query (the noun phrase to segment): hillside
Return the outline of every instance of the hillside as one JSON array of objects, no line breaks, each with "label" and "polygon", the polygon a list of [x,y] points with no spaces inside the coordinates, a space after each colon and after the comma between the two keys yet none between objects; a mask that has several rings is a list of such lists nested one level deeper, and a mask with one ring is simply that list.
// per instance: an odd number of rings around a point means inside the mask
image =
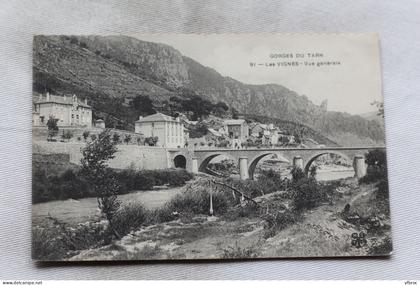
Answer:
[{"label": "hillside", "polygon": [[121,120],[123,127],[129,127],[137,113],[123,107],[124,98],[132,98],[138,95],[148,95],[156,105],[164,105],[172,96],[181,96],[178,89],[186,89],[214,103],[221,101],[236,109],[241,113],[252,115],[262,115],[308,126],[329,139],[343,145],[384,144],[384,133],[382,125],[374,120],[367,120],[361,117],[339,112],[328,112],[313,103],[305,96],[301,96],[285,87],[273,84],[261,85],[253,85],[245,84],[231,78],[222,76],[218,72],[182,55],[179,51],[167,45],[147,42],[124,36],[89,36],[85,37],[65,36],[35,36],[34,41],[34,90],[39,92],[76,93],[83,97],[87,97],[93,106],[96,116],[110,115],[116,120]]}]

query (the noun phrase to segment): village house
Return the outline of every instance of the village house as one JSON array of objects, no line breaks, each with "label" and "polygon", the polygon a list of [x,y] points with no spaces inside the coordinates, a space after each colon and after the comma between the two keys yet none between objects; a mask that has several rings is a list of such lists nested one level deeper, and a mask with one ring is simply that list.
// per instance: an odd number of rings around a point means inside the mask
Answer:
[{"label": "village house", "polygon": [[53,95],[48,92],[45,95],[41,94],[35,94],[33,103],[32,124],[35,126],[45,126],[50,116],[56,118],[58,126],[85,126],[90,127],[92,124],[92,109],[87,103],[87,98],[82,101],[75,95],[70,96],[66,95],[62,96],[57,95]]},{"label": "village house", "polygon": [[175,118],[165,115],[161,113],[158,113],[144,117],[140,116],[138,121],[135,122],[135,133],[140,133],[144,135],[144,137],[157,137],[158,139],[156,146],[164,147],[169,148],[179,148],[184,147],[186,142],[185,137],[185,132],[183,124],[180,120],[179,117]]},{"label": "village house", "polygon": [[231,142],[232,147],[237,148],[241,147],[241,144],[245,142],[247,139],[249,135],[249,128],[247,122],[243,119],[231,119],[229,120],[225,120],[224,123],[224,128]]}]

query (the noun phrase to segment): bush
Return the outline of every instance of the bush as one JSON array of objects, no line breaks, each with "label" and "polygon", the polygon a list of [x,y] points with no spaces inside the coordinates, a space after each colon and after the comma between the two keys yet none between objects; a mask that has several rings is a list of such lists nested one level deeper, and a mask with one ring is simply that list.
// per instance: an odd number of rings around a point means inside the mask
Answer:
[{"label": "bush", "polygon": [[286,189],[287,181],[280,178],[280,175],[273,171],[266,171],[261,174],[258,178],[258,180],[244,180],[228,179],[228,183],[234,187],[241,190],[245,194],[253,198],[264,195],[274,192],[279,191]]},{"label": "bush", "polygon": [[373,183],[378,182],[377,186],[378,190],[377,193],[377,197],[381,199],[388,199],[389,195],[388,185],[387,170],[387,164],[386,155],[385,151],[381,150],[372,150],[367,153],[366,157],[367,169],[367,174],[359,180],[359,183]]},{"label": "bush", "polygon": [[313,208],[317,206],[322,202],[326,200],[326,195],[317,181],[313,178],[304,178],[292,183],[291,194],[293,202],[294,209],[299,212],[305,209],[309,209]]},{"label": "bush", "polygon": [[166,169],[162,170],[148,170],[140,171],[144,175],[149,177],[153,179],[153,185],[161,186],[167,184],[171,186],[179,186],[184,185],[186,181],[190,180],[194,177],[193,176],[192,174],[183,169]]},{"label": "bush", "polygon": [[297,213],[290,211],[291,210],[287,210],[283,212],[278,212],[274,214],[269,214],[264,216],[265,223],[264,227],[265,231],[264,237],[267,238],[274,236],[277,231],[282,230],[289,226],[290,225],[294,224],[300,219],[300,215]]},{"label": "bush", "polygon": [[141,171],[136,171],[131,169],[127,169],[116,173],[116,178],[120,187],[120,194],[125,194],[137,190],[151,190],[154,185],[154,179]]},{"label": "bush", "polygon": [[[69,169],[60,174],[54,175],[47,175],[45,170],[34,167],[32,186],[33,192],[32,199],[33,203],[47,202],[53,200],[79,199],[89,197],[97,197],[94,191],[89,185],[83,175],[80,174],[79,171]],[[174,187],[185,185],[185,182],[193,178],[192,174],[183,169],[148,170],[138,171],[130,169],[119,171],[111,170],[110,173],[115,176],[116,181],[119,186],[119,190],[118,194],[124,194],[135,191],[142,190],[151,190],[156,185],[167,185]]]},{"label": "bush", "polygon": [[292,180],[295,182],[306,177],[306,176],[303,170],[299,167],[293,167],[291,171],[292,176]]},{"label": "bush", "polygon": [[[194,215],[201,214],[208,215],[210,207],[210,191],[208,187],[197,185],[193,188],[191,187],[187,189],[182,193],[176,195],[173,199],[168,202],[160,209],[155,212],[156,216],[155,217],[154,223],[164,222],[175,219],[178,216],[188,219]],[[212,196],[214,214],[219,215],[226,213],[230,206],[232,206],[236,203],[233,198],[230,192],[226,191],[221,191],[213,189]]]},{"label": "bush", "polygon": [[259,255],[257,255],[256,247],[242,248],[238,246],[238,242],[235,242],[235,246],[234,247],[230,246],[222,251],[224,251],[222,258],[228,259],[232,259],[251,258],[255,258]]},{"label": "bush", "polygon": [[105,244],[110,242],[112,236],[108,229],[108,225],[100,222],[91,222],[81,223],[75,226],[71,226],[65,223],[61,222],[54,218],[49,217],[49,224],[41,226],[36,226],[32,228],[32,258],[40,260],[59,260],[71,256],[73,252],[80,250],[91,248]]},{"label": "bush", "polygon": [[113,222],[114,228],[122,237],[127,234],[131,231],[139,228],[147,222],[148,218],[148,211],[140,204],[129,204],[120,208],[117,212],[113,218]]},{"label": "bush", "polygon": [[33,191],[32,198],[33,203],[39,203],[54,200],[77,199],[94,196],[94,194],[90,190],[87,183],[79,173],[69,169],[61,174],[47,176],[45,171],[42,169],[34,169],[33,174],[32,187]]},{"label": "bush", "polygon": [[367,174],[363,177],[361,178],[359,182],[363,183],[367,183],[379,181],[383,179],[387,179],[387,164],[386,155],[385,151],[381,150],[372,150],[367,153],[366,158],[367,170]]}]

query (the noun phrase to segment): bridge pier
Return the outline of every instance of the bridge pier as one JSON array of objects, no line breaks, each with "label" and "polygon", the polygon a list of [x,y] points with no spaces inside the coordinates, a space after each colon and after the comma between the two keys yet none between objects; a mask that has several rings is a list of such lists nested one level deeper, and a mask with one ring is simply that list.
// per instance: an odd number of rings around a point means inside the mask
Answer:
[{"label": "bridge pier", "polygon": [[191,164],[191,172],[194,174],[198,174],[199,170],[198,172],[198,161],[196,157],[192,157]]},{"label": "bridge pier", "polygon": [[301,168],[303,171],[304,167],[303,158],[300,156],[295,156],[293,159],[293,166],[297,168]]},{"label": "bridge pier", "polygon": [[249,178],[248,169],[248,157],[240,157],[239,160],[239,168],[240,178],[241,180],[245,180]]},{"label": "bridge pier", "polygon": [[354,157],[353,168],[354,166],[355,176],[358,178],[360,178],[366,175],[366,170],[365,159],[363,155],[357,155]]}]

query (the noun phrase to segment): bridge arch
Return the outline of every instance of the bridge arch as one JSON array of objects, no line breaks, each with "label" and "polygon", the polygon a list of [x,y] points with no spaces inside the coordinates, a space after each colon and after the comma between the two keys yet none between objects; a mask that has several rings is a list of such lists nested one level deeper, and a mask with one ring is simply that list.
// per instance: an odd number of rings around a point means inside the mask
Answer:
[{"label": "bridge arch", "polygon": [[213,153],[209,155],[207,155],[204,159],[203,158],[199,164],[198,171],[200,172],[207,173],[207,167],[211,160],[217,157],[218,156],[224,156],[228,157],[237,163],[237,159],[228,153],[224,152],[216,152],[218,153]]},{"label": "bridge arch", "polygon": [[309,157],[305,163],[304,170],[305,174],[308,175],[312,164],[316,159],[323,155],[328,154],[333,154],[343,158],[352,163],[352,159],[349,158],[349,156],[341,152],[337,151],[329,150],[324,150],[326,151],[319,152]]},{"label": "bridge arch", "polygon": [[249,179],[254,179],[254,174],[256,167],[260,160],[269,155],[275,155],[280,156],[284,158],[284,156],[278,152],[272,151],[267,151],[258,154],[254,157],[252,159],[249,163],[248,171]]},{"label": "bridge arch", "polygon": [[181,154],[177,154],[174,158],[173,160],[173,164],[175,168],[181,168],[186,169],[186,167],[187,161],[185,156]]}]

